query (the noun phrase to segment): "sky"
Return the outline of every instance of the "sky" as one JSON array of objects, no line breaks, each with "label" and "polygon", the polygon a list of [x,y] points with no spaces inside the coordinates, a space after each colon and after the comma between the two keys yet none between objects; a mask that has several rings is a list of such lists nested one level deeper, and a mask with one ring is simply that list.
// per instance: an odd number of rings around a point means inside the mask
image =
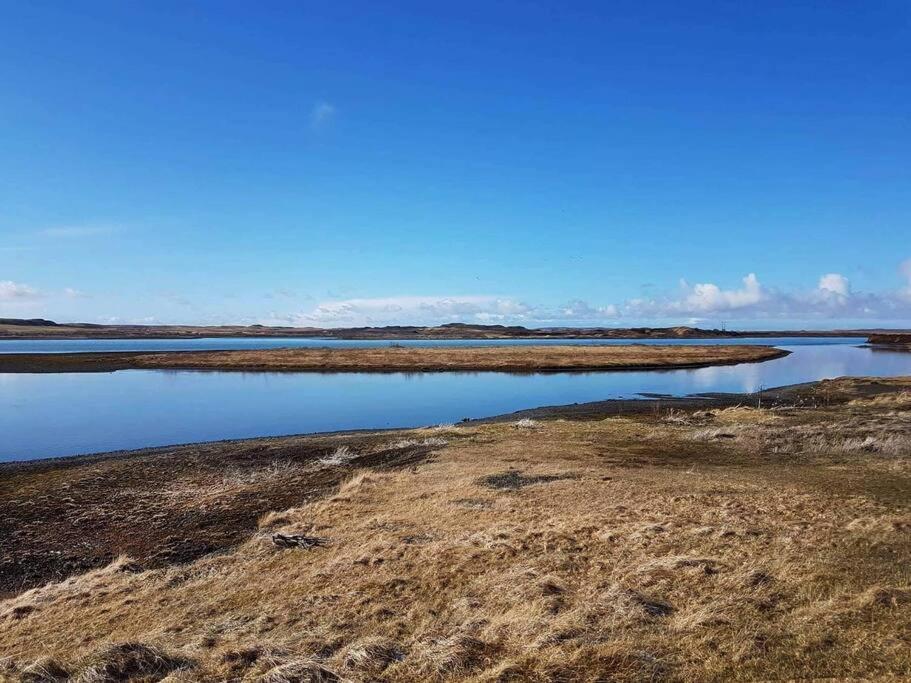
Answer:
[{"label": "sky", "polygon": [[407,2],[160,0],[153,2],[0,0],[0,317],[45,317],[60,321],[341,326],[449,322],[605,326],[690,324],[750,328],[911,327],[911,5],[904,0],[822,1]]}]

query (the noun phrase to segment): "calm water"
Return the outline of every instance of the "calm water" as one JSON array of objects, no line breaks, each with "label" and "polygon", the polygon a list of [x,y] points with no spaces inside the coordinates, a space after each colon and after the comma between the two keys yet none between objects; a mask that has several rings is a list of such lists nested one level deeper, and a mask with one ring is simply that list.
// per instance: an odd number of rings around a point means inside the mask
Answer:
[{"label": "calm water", "polygon": [[[530,407],[636,396],[643,392],[679,395],[712,391],[741,392],[845,375],[911,375],[911,354],[856,348],[861,339],[761,340],[794,351],[789,357],[764,363],[689,370],[669,371],[516,375],[493,373],[364,374],[312,374],[234,373],[175,371],[127,371],[99,374],[0,374],[0,462],[186,442],[347,429],[416,426],[494,415]],[[270,343],[278,340],[217,340],[218,348],[225,348],[225,342]],[[177,341],[181,349],[207,340]],[[150,341],[121,342],[125,350]],[[90,342],[95,349],[111,342]]]},{"label": "calm water", "polygon": [[291,348],[374,348],[395,345],[414,347],[436,347],[527,345],[618,345],[634,343],[639,344],[751,344],[792,345],[834,343],[863,343],[864,338],[758,338],[716,339],[549,339],[449,340],[350,340],[316,339],[285,337],[281,338],[209,338],[187,339],[123,339],[85,340],[75,339],[53,340],[0,340],[0,353],[66,353],[89,352],[147,351],[228,350]]}]

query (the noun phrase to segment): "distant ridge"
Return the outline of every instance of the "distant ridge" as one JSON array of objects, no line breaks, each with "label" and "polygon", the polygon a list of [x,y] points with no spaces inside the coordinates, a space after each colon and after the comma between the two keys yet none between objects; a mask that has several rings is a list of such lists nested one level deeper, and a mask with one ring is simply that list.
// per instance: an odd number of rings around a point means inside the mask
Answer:
[{"label": "distant ridge", "polygon": [[911,333],[878,333],[869,335],[868,343],[874,345],[895,345],[911,347]]},{"label": "distant ridge", "polygon": [[30,319],[0,318],[0,325],[22,326],[43,327],[55,327],[59,324],[50,320],[40,318]]},{"label": "distant ridge", "polygon": [[281,337],[376,340],[485,339],[580,339],[720,339],[751,337],[866,336],[878,333],[899,334],[900,330],[858,330],[742,331],[700,328],[687,326],[659,327],[559,327],[527,328],[523,326],[487,325],[455,322],[434,326],[399,325],[379,327],[328,328],[251,325],[198,326],[186,325],[141,325],[137,324],[107,325],[88,323],[59,323],[51,320],[2,318],[0,322],[0,339],[83,338],[142,338],[155,339],[251,337]]}]

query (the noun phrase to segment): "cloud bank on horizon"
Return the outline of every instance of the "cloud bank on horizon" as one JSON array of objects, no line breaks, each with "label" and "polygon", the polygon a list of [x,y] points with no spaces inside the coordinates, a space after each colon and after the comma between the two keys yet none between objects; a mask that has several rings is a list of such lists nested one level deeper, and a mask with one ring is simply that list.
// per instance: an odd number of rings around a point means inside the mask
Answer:
[{"label": "cloud bank on horizon", "polygon": [[[748,273],[737,287],[726,288],[710,282],[691,284],[681,279],[677,292],[649,298],[634,298],[622,302],[598,304],[578,299],[557,307],[526,302],[515,296],[476,295],[415,295],[345,298],[324,301],[298,311],[272,312],[267,315],[241,316],[206,312],[185,296],[176,297],[182,305],[203,319],[165,319],[138,310],[140,317],[128,319],[105,316],[88,322],[215,324],[249,324],[254,322],[267,325],[329,327],[383,325],[429,325],[456,322],[487,324],[622,326],[644,324],[716,324],[724,320],[732,324],[766,321],[822,326],[840,321],[866,321],[895,326],[907,326],[911,321],[911,258],[899,264],[900,285],[893,290],[876,292],[854,291],[848,278],[841,273],[823,273],[813,288],[802,291],[787,291],[764,285],[755,273]],[[26,283],[0,279],[0,317],[40,317],[61,309],[53,304],[94,297],[91,293],[71,287],[46,291]],[[176,296],[172,293],[164,297],[173,303]]]},{"label": "cloud bank on horizon", "polygon": [[890,320],[898,322],[911,320],[911,258],[901,265],[900,272],[905,280],[904,286],[894,291],[874,293],[853,292],[847,277],[836,272],[820,275],[817,286],[809,291],[788,292],[764,286],[754,272],[745,276],[740,287],[725,289],[714,283],[690,284],[682,280],[677,294],[658,298],[639,298],[616,304],[594,305],[582,300],[574,300],[561,307],[551,308],[533,305],[512,297],[484,296],[410,296],[371,298],[357,298],[321,303],[309,311],[287,314],[273,314],[261,322],[300,326],[345,326],[465,322],[515,324],[579,324],[620,325],[624,322],[655,321],[671,324],[692,323],[725,317],[733,321],[770,320],[801,322],[848,320]]}]

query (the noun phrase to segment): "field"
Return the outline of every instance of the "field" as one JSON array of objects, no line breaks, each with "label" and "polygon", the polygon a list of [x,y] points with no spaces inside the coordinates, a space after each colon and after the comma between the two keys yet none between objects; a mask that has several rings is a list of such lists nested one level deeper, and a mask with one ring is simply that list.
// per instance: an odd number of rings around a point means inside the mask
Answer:
[{"label": "field", "polygon": [[124,369],[178,369],[235,371],[385,372],[496,371],[517,372],[587,370],[630,370],[699,367],[763,361],[781,357],[789,352],[767,346],[743,345],[630,345],[611,346],[525,346],[425,348],[394,346],[360,349],[299,348],[293,349],[226,351],[192,351],[147,353],[0,354],[0,372],[106,372]]},{"label": "field", "polygon": [[[667,402],[536,413],[537,417],[411,430],[214,444],[1,468],[2,572],[69,549],[74,567],[45,565],[57,577],[21,575],[0,604],[0,669],[12,680],[112,680],[363,681],[468,680],[481,681],[700,681],[911,676],[911,380],[835,380],[771,393],[762,404]],[[209,548],[192,545],[209,537]]]}]

